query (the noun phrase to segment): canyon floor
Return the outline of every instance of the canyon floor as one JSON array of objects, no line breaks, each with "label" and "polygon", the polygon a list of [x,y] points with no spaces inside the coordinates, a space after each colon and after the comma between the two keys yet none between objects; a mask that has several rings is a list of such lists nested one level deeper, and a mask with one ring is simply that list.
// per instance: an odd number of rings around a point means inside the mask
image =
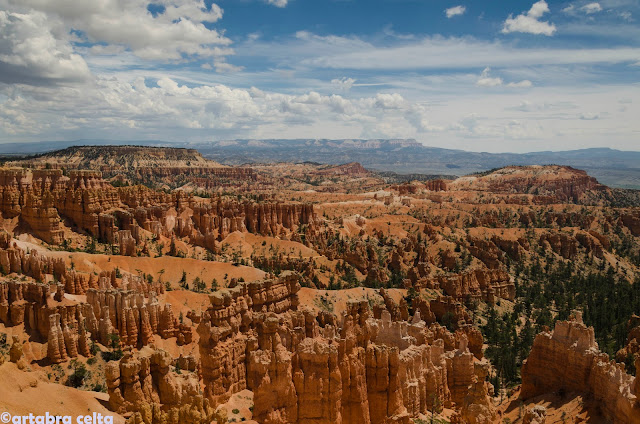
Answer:
[{"label": "canyon floor", "polygon": [[581,170],[559,165],[508,167],[458,178],[404,181],[368,170],[358,164],[328,165],[307,162],[226,166],[204,158],[196,150],[129,146],[75,147],[4,163],[0,172],[0,410],[13,416],[53,414],[78,415],[98,413],[132,423],[418,423],[640,423],[639,384],[635,377],[640,347],[640,192],[606,187]]}]

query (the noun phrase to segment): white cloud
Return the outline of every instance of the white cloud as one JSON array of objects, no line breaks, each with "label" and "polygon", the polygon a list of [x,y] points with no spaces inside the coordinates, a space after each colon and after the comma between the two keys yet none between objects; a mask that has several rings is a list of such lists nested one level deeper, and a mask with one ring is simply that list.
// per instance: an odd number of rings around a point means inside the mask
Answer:
[{"label": "white cloud", "polygon": [[591,14],[596,13],[602,11],[602,8],[600,4],[596,2],[592,2],[585,5],[580,8],[582,10],[587,14]]},{"label": "white cloud", "polygon": [[[470,38],[457,38],[429,37],[391,47],[381,47],[354,37],[323,37],[304,32],[304,37],[299,36],[292,42],[279,44],[255,43],[242,49],[253,56],[267,55],[271,60],[275,60],[286,66],[299,66],[318,68],[373,70],[457,69],[474,68],[485,66],[489,57],[493,67],[612,63],[635,62],[640,56],[640,48],[632,47],[588,48],[556,48],[518,47],[495,41],[483,41]],[[295,57],[295,62],[290,60]]]},{"label": "white cloud", "polygon": [[628,11],[624,11],[619,14],[619,15],[622,19],[628,22],[629,22],[633,21],[632,13]]},{"label": "white cloud", "polygon": [[214,61],[214,66],[217,72],[222,73],[229,73],[238,72],[242,71],[245,67],[232,65],[221,59]]},{"label": "white cloud", "polygon": [[[312,91],[299,95],[293,95],[264,91],[254,88],[248,90],[232,88],[226,85],[201,85],[190,87],[170,77],[160,77],[154,86],[149,86],[141,76],[129,81],[114,77],[98,78],[79,87],[65,87],[58,89],[22,85],[17,96],[3,97],[11,89],[7,86],[0,86],[0,116],[0,135],[22,135],[76,131],[107,132],[111,134],[124,128],[134,128],[136,133],[163,138],[189,131],[231,131],[238,136],[264,127],[278,128],[278,132],[303,130],[307,131],[317,125],[321,128],[340,128],[344,126],[372,130],[371,123],[398,127],[397,136],[423,130],[428,124],[426,110],[396,93],[378,93],[374,96],[349,99],[339,95],[325,95]],[[57,107],[53,115],[50,110],[53,101]],[[359,136],[358,131],[347,136]],[[280,128],[284,124],[288,129]]]},{"label": "white cloud", "polygon": [[506,86],[512,88],[528,88],[533,86],[533,83],[529,80],[521,80],[523,81],[516,82],[512,82],[507,84]]},{"label": "white cloud", "polygon": [[399,94],[395,93],[390,94],[384,93],[378,93],[375,98],[375,107],[382,109],[401,109],[406,106],[407,103],[403,97]]},{"label": "white cloud", "polygon": [[488,67],[483,70],[483,71],[478,79],[476,83],[477,86],[486,87],[492,87],[499,86],[503,84],[502,78],[496,77],[490,77],[490,68]]},{"label": "white cloud", "polygon": [[331,84],[338,88],[338,89],[347,91],[350,90],[356,81],[356,79],[344,77],[343,78],[337,79],[333,79],[331,80]]},{"label": "white cloud", "polygon": [[566,7],[561,10],[568,15],[574,16],[578,16],[584,14],[589,15],[596,13],[601,12],[603,9],[602,5],[598,2],[591,2],[587,3],[584,3],[580,6],[579,4],[573,3]]},{"label": "white cloud", "polygon": [[203,0],[160,0],[153,3],[164,7],[164,12],[154,17],[147,9],[149,2],[145,0],[113,0],[91,1],[65,0],[0,0],[0,7],[19,13],[44,13],[49,20],[54,20],[59,23],[57,37],[72,30],[90,42],[128,47],[135,55],[145,59],[164,61],[180,61],[194,57],[219,57],[231,54],[232,50],[228,47],[231,41],[216,30],[207,28],[203,23],[218,21],[222,16],[222,9],[214,3],[208,9]]},{"label": "white cloud", "polygon": [[[475,84],[480,87],[494,87],[503,86],[504,83],[503,79],[499,77],[492,77],[490,74],[490,68],[486,67],[482,72]],[[504,86],[510,88],[529,88],[534,84],[529,80],[523,80],[519,82],[512,82],[508,83]]]},{"label": "white cloud", "polygon": [[[468,85],[459,91],[433,91],[452,81],[447,75],[433,81],[434,88],[423,87],[414,79],[404,88],[358,97],[348,97],[307,90],[298,95],[257,89],[238,89],[222,84],[185,84],[174,76],[158,77],[142,72],[133,78],[120,75],[101,76],[72,86],[20,86],[0,85],[0,138],[9,141],[94,137],[122,139],[205,140],[213,138],[309,138],[414,137],[429,144],[471,150],[504,151],[505,146],[517,151],[600,146],[605,139],[607,146],[634,149],[632,134],[640,131],[635,116],[640,113],[640,103],[627,103],[625,110],[620,110],[620,99],[639,97],[640,87],[621,85],[570,89],[562,87],[538,87],[525,90],[507,90],[509,83],[503,81],[502,90],[468,90]],[[430,93],[428,103],[423,100],[425,90]],[[609,111],[604,120],[602,113],[593,113],[602,110]],[[519,140],[534,140],[534,145]]]},{"label": "white cloud", "polygon": [[445,10],[445,13],[447,18],[451,18],[455,16],[462,15],[466,12],[466,7],[461,5],[457,5],[459,6],[452,7]]},{"label": "white cloud", "polygon": [[[0,0],[4,20],[0,20],[0,139],[4,141],[98,137],[109,138],[187,140],[219,138],[296,138],[425,137],[428,144],[467,149],[504,150],[507,140],[528,140],[512,149],[531,150],[530,139],[535,138],[544,148],[569,147],[573,140],[588,145],[633,146],[631,134],[638,133],[639,104],[620,105],[619,99],[640,97],[638,85],[602,79],[595,85],[593,64],[636,63],[640,55],[640,48],[628,47],[591,48],[520,47],[516,44],[451,37],[386,38],[382,45],[356,37],[322,36],[300,31],[294,38],[268,42],[269,37],[249,36],[238,50],[258,63],[265,57],[272,68],[237,72],[240,68],[228,63],[230,40],[202,23],[219,20],[223,12],[216,6],[206,9],[200,0],[158,0],[167,9],[154,18],[142,0]],[[194,66],[158,67],[158,61],[184,61],[194,59]],[[538,21],[546,13],[538,3],[525,15]],[[98,42],[90,47],[75,45],[75,40]],[[227,74],[212,77],[211,68]],[[494,75],[486,68],[488,56]],[[628,25],[619,21],[628,37]],[[547,105],[573,105],[571,109]],[[532,82],[544,81],[544,85],[534,87]],[[611,4],[599,1],[608,11]],[[432,72],[412,72],[420,68]]]},{"label": "white cloud", "polygon": [[579,119],[584,120],[595,120],[600,119],[600,114],[591,112],[584,112],[586,113],[582,113],[579,115]]},{"label": "white cloud", "polygon": [[518,32],[550,36],[554,34],[556,30],[555,25],[548,22],[539,20],[544,14],[550,11],[548,5],[544,0],[540,0],[532,5],[529,11],[519,15],[514,18],[511,14],[505,21],[502,29],[502,33],[509,33]]},{"label": "white cloud", "polygon": [[74,53],[67,36],[56,37],[58,30],[59,23],[51,20],[42,12],[30,11],[26,13],[18,13],[0,10],[0,82],[13,83],[46,84],[69,81],[76,81],[88,78],[90,74],[87,64],[81,56]]},{"label": "white cloud", "polygon": [[266,0],[268,4],[270,4],[280,8],[283,8],[287,6],[288,2],[288,0]]}]

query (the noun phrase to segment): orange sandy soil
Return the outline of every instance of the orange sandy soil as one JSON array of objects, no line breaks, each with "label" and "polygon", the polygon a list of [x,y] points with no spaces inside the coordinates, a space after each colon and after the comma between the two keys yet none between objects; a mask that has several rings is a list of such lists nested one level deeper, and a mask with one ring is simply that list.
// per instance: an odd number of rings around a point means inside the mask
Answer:
[{"label": "orange sandy soil", "polygon": [[210,303],[208,293],[197,293],[186,290],[172,290],[164,293],[159,299],[161,304],[170,303],[174,314],[178,318],[182,312],[184,322],[191,325],[195,331],[192,331],[193,342],[186,345],[178,346],[176,337],[163,339],[158,335],[154,335],[154,345],[159,348],[166,350],[174,357],[191,355],[197,359],[201,358],[198,346],[199,338],[199,334],[195,330],[199,324],[192,323],[187,317],[187,313],[193,310],[199,315],[209,307]]},{"label": "orange sandy soil", "polygon": [[[252,420],[252,411],[250,408],[254,405],[253,398],[254,396],[252,391],[246,389],[232,395],[230,399],[225,403],[217,407],[217,411],[224,409],[227,413],[228,420],[235,418],[237,422],[241,422],[249,424],[258,424],[256,420]],[[244,417],[245,421],[241,421]]]},{"label": "orange sandy soil", "polygon": [[298,242],[286,240],[282,240],[278,238],[258,235],[236,231],[227,236],[220,244],[222,245],[228,244],[228,249],[232,252],[239,252],[241,256],[246,258],[252,255],[270,257],[274,251],[277,248],[279,252],[292,257],[297,257],[301,256],[304,258],[315,257],[319,256],[318,252]]},{"label": "orange sandy soil", "polygon": [[76,423],[77,415],[86,415],[94,413],[113,416],[113,422],[120,424],[125,422],[123,417],[110,411],[106,407],[108,403],[108,394],[80,390],[58,384],[46,382],[46,377],[39,372],[27,372],[19,370],[14,363],[7,362],[0,366],[0,412],[8,412],[12,415],[27,415],[31,412],[35,415],[43,415],[47,412],[57,415],[68,415],[72,417],[72,422]]},{"label": "orange sandy soil", "polygon": [[160,273],[163,269],[162,281],[169,281],[174,288],[179,288],[178,284],[184,270],[187,274],[187,281],[190,285],[195,277],[200,277],[205,283],[209,287],[213,279],[217,279],[219,286],[227,285],[223,276],[227,275],[228,279],[235,278],[243,278],[247,281],[251,281],[263,279],[266,273],[256,268],[245,266],[235,266],[231,263],[201,260],[188,258],[180,258],[164,256],[160,258],[115,256],[77,252],[50,251],[31,243],[23,241],[18,241],[18,245],[24,249],[36,249],[46,256],[64,258],[69,267],[73,261],[75,269],[82,272],[97,273],[104,270],[112,270],[116,268],[134,274],[143,273],[153,275],[156,280],[160,277]]},{"label": "orange sandy soil", "polygon": [[600,413],[594,401],[577,392],[566,393],[562,397],[555,393],[550,393],[541,395],[523,402],[519,398],[520,391],[518,389],[510,398],[505,400],[502,405],[498,407],[502,415],[502,423],[508,418],[512,424],[522,423],[522,416],[525,410],[536,405],[542,405],[547,409],[546,424],[563,424],[576,423],[605,424],[610,423]]},{"label": "orange sandy soil", "polygon": [[[23,352],[25,360],[29,363],[43,359],[47,354],[47,340],[32,340],[26,332],[24,328],[24,324],[8,327],[4,324],[0,324],[0,333],[4,333],[7,334],[7,342],[11,345],[12,336],[14,335],[18,336],[19,341],[23,343]],[[38,364],[34,364],[34,368],[38,368]],[[0,380],[0,386],[2,383]],[[2,403],[0,399],[0,405]]]},{"label": "orange sandy soil", "polygon": [[[298,294],[300,302],[300,308],[308,307],[315,311],[325,310],[329,310],[340,317],[342,312],[346,311],[346,305],[348,300],[369,300],[374,304],[382,304],[383,300],[377,289],[359,287],[350,289],[338,290],[319,290],[308,288],[302,288]],[[406,294],[406,290],[402,289],[388,289],[387,291],[392,298],[397,302]]]}]

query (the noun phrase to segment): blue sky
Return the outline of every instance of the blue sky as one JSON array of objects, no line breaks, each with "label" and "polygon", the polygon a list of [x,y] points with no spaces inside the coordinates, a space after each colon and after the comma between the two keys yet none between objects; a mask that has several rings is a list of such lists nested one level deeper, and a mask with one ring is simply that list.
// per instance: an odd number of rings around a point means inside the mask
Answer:
[{"label": "blue sky", "polygon": [[426,145],[478,151],[534,151],[601,146],[638,151],[640,130],[640,0],[474,2],[431,0],[160,0],[150,3],[144,0],[0,0],[0,142],[95,138],[139,140],[200,141],[239,138],[414,138]]}]

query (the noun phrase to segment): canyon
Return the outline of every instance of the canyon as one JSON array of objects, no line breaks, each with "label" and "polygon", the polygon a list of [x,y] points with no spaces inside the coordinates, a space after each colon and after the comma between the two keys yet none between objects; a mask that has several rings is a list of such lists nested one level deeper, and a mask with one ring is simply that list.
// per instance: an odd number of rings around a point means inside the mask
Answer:
[{"label": "canyon", "polygon": [[[116,419],[136,424],[235,422],[318,424],[328,423],[407,424],[437,420],[450,423],[551,422],[561,416],[582,419],[587,415],[616,423],[640,422],[635,366],[640,359],[636,284],[640,281],[640,216],[635,194],[613,191],[582,171],[564,166],[510,167],[455,179],[392,181],[355,163],[325,165],[312,163],[224,166],[204,158],[196,150],[126,146],[84,146],[13,161],[0,168],[0,377],[12,381],[39,381],[9,396],[26,405],[28,393],[64,385],[88,405],[99,401]],[[599,301],[605,289],[630,299],[626,308],[611,295]]]}]

